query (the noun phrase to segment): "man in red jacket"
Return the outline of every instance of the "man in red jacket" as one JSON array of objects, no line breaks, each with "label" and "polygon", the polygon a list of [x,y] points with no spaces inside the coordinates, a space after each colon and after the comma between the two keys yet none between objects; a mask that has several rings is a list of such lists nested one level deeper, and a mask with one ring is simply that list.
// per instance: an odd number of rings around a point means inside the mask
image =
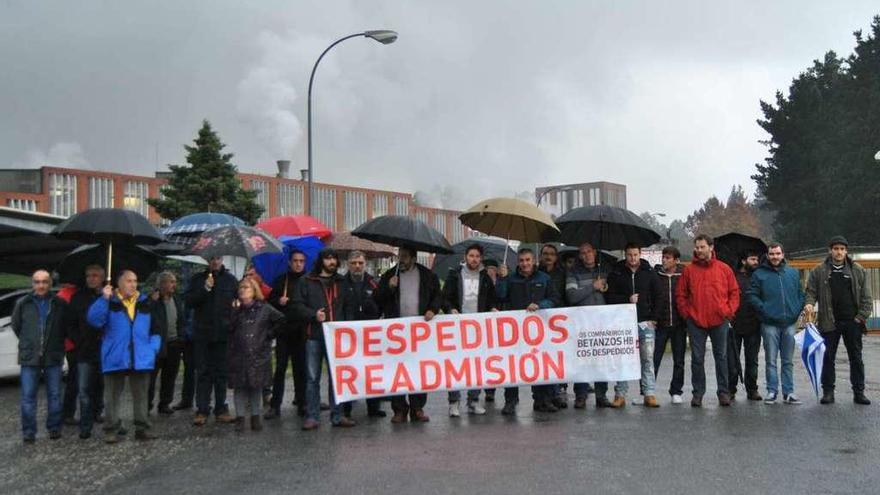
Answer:
[{"label": "man in red jacket", "polygon": [[716,373],[718,399],[721,406],[729,406],[731,402],[728,388],[727,363],[727,344],[729,325],[739,307],[740,291],[732,270],[726,264],[714,258],[714,239],[704,234],[695,237],[693,262],[683,272],[676,290],[676,302],[680,315],[687,323],[690,340],[692,360],[692,380],[693,390],[692,407],[701,407],[706,387],[704,362],[707,337],[711,339]]}]

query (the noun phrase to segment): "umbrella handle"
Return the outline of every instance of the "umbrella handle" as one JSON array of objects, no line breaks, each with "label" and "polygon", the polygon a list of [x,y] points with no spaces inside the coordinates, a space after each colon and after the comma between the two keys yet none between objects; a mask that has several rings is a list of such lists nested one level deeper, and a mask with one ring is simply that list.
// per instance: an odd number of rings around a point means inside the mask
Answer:
[{"label": "umbrella handle", "polygon": [[107,261],[107,265],[106,282],[108,285],[111,283],[112,275],[111,276],[112,270],[112,263],[113,245],[111,241],[108,245]]},{"label": "umbrella handle", "polygon": [[510,237],[508,236],[506,242],[504,251],[503,264],[506,265],[506,261],[508,256],[509,244]]}]

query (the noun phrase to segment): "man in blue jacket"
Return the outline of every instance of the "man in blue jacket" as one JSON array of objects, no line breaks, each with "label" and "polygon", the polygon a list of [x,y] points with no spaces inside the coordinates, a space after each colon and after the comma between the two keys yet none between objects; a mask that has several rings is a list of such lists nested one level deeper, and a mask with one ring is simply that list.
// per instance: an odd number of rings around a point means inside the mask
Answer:
[{"label": "man in blue jacket", "polygon": [[119,410],[126,381],[132,394],[134,422],[137,440],[150,440],[157,437],[148,432],[151,426],[148,420],[148,387],[151,373],[155,367],[156,356],[161,345],[161,339],[157,326],[151,316],[152,302],[147,296],[137,291],[137,275],[126,269],[118,278],[116,292],[109,284],[102,290],[102,297],[96,299],[89,309],[87,318],[89,325],[102,329],[103,337],[101,348],[101,366],[105,381],[105,408],[104,439],[106,443],[116,443],[122,426]]},{"label": "man in blue jacket", "polygon": [[747,301],[756,311],[760,320],[765,353],[767,392],[765,403],[772,404],[776,402],[778,393],[777,356],[781,356],[783,402],[790,404],[802,404],[794,394],[793,363],[795,324],[803,308],[805,296],[801,287],[799,274],[795,269],[787,266],[784,257],[783,247],[778,243],[770,243],[768,247],[767,259],[753,273],[750,287],[747,293]]},{"label": "man in blue jacket", "polygon": [[[500,277],[497,282],[496,293],[498,302],[505,303],[508,310],[525,310],[531,312],[556,307],[561,299],[549,275],[538,270],[535,261],[534,251],[526,248],[518,250],[518,266],[516,272],[508,276],[508,269],[506,265],[502,264],[499,271]],[[534,410],[540,412],[558,412],[558,408],[552,403],[555,396],[555,385],[538,385],[532,387]],[[501,411],[502,415],[515,415],[517,405],[519,398],[519,388],[515,386],[505,388],[505,403]]]}]

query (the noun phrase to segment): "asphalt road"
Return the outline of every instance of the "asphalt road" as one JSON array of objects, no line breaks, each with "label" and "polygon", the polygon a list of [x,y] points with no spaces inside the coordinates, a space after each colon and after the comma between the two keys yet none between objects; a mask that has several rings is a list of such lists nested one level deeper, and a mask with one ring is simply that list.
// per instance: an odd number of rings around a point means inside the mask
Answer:
[{"label": "asphalt road", "polygon": [[[714,397],[714,375],[707,366],[709,387],[703,409],[671,404],[667,395],[660,393],[661,408],[651,410],[629,404],[624,410],[595,410],[592,398],[586,411],[567,410],[553,415],[532,413],[528,390],[522,390],[518,416],[512,419],[500,415],[500,402],[481,417],[447,418],[445,393],[431,394],[427,405],[431,423],[397,425],[365,418],[363,402],[356,407],[355,416],[362,424],[352,429],[331,428],[326,414],[320,431],[303,432],[291,406],[285,405],[282,419],[267,423],[264,432],[236,434],[230,426],[211,423],[201,429],[192,428],[188,413],[153,420],[160,439],[143,444],[129,438],[114,446],[103,445],[99,434],[88,440],[78,440],[76,427],[65,427],[62,440],[48,441],[41,412],[37,444],[22,445],[18,408],[18,383],[0,384],[0,493],[49,493],[60,489],[70,493],[400,493],[672,493],[876,493],[880,484],[880,369],[880,336],[865,339],[869,396],[876,403],[868,407],[853,405],[849,391],[846,355],[841,344],[838,359],[837,405],[822,406],[809,394],[805,371],[799,361],[795,365],[796,389],[805,403],[801,406],[753,404],[740,397],[732,408],[719,408]],[[667,390],[672,364],[664,361],[657,391]],[[763,388],[763,356],[759,382]]]}]

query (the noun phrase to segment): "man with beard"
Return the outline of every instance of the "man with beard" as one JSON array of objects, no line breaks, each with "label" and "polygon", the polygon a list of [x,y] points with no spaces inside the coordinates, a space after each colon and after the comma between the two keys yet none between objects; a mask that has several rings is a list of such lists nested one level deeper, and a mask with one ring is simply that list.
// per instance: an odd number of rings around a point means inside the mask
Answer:
[{"label": "man with beard", "polygon": [[[306,418],[302,426],[302,430],[316,430],[320,425],[320,390],[323,365],[327,358],[327,353],[322,326],[324,322],[353,320],[354,315],[353,302],[347,281],[338,272],[338,256],[333,249],[324,249],[320,253],[310,273],[300,278],[295,289],[292,303],[294,307],[295,316],[304,324],[307,339],[306,346],[307,379],[306,388]],[[331,424],[336,427],[351,427],[357,424],[343,415],[341,405],[336,403],[333,388],[333,378],[331,373],[328,377],[330,388]]]},{"label": "man with beard", "polygon": [[[462,314],[477,313],[497,310],[495,290],[495,286],[482,264],[483,249],[481,245],[475,243],[466,248],[464,259],[460,266],[449,270],[443,289],[444,312],[450,314]],[[467,391],[467,413],[477,415],[482,415],[487,412],[479,403],[480,389],[472,389]],[[450,417],[460,417],[460,391],[450,391],[448,395]]]},{"label": "man with beard", "polygon": [[[761,344],[761,324],[755,309],[746,299],[741,304],[732,323],[731,336],[729,340],[728,353],[729,387],[731,396],[731,400],[735,400],[737,385],[742,374],[748,400],[758,401],[763,399],[758,391],[757,379],[758,373],[758,356]],[[759,264],[759,257],[757,251],[745,252],[740,262],[740,267],[736,274],[736,278],[741,294],[746,294],[751,284],[753,273]],[[745,374],[741,373],[740,353],[743,348],[745,356]]]},{"label": "man with beard", "polygon": [[[399,247],[398,264],[392,267],[382,275],[377,290],[372,295],[384,318],[393,318],[415,316],[423,316],[428,322],[440,311],[442,304],[440,285],[438,277],[426,267],[416,262],[416,250],[408,247]],[[424,410],[428,395],[422,392],[407,395],[399,395],[392,397],[392,408],[394,412],[391,422],[397,424],[407,422],[407,414],[411,422],[427,422],[431,420]]]},{"label": "man with beard", "polygon": [[655,378],[658,373],[668,340],[671,344],[673,367],[673,372],[669,392],[673,404],[679,404],[683,403],[684,367],[687,339],[687,332],[685,324],[678,312],[675,300],[676,288],[684,267],[680,263],[680,251],[674,246],[665,246],[662,251],[662,264],[656,269],[661,281],[661,291],[658,305],[660,312],[660,319],[657,326],[654,359]]},{"label": "man with beard", "polygon": [[[378,287],[378,282],[373,276],[366,272],[366,257],[363,252],[355,250],[349,254],[347,262],[348,271],[345,277],[353,301],[354,313],[352,320],[371,320],[379,318],[380,312],[373,299],[373,293]],[[381,408],[381,398],[371,398],[366,400],[368,417],[386,417],[386,413]],[[353,404],[348,402],[343,405],[344,415],[350,418]]]},{"label": "man with beard", "polygon": [[305,272],[306,256],[301,250],[295,249],[289,254],[288,271],[274,280],[268,302],[286,317],[279,330],[275,347],[275,365],[272,394],[269,410],[265,414],[265,419],[273,419],[279,417],[284,395],[288,362],[293,371],[294,399],[298,415],[302,418],[306,413],[306,339],[302,322],[297,319],[291,299],[298,282]]}]

